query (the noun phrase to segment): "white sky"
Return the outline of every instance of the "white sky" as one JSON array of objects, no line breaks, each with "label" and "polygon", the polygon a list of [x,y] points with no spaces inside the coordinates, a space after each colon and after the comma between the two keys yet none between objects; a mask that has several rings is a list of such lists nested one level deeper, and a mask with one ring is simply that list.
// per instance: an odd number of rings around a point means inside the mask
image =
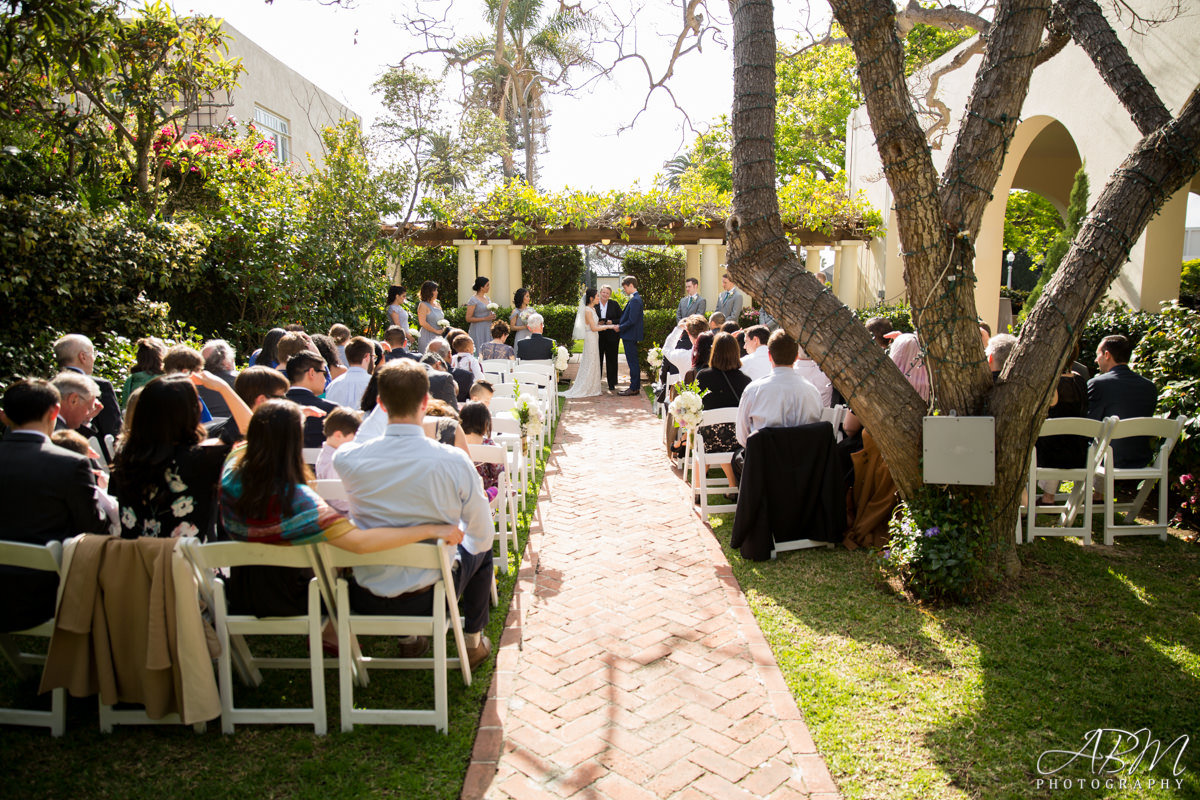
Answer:
[{"label": "white sky", "polygon": [[[255,42],[361,115],[367,131],[380,108],[369,88],[388,64],[422,47],[393,22],[394,0],[357,0],[353,9],[322,6],[311,0],[277,0],[270,6],[259,0],[175,0],[177,13],[193,11],[223,18]],[[631,64],[612,81],[601,81],[587,96],[552,98],[548,152],[539,156],[542,189],[625,189],[637,182],[648,189],[656,173],[694,137],[684,131],[686,121],[661,94],[632,129],[617,136],[617,130],[630,122],[644,101],[646,81]],[[706,41],[703,53],[689,56],[677,71],[672,88],[694,124],[701,125],[730,109],[732,93],[731,52]],[[483,22],[483,3],[476,0],[458,0],[454,11],[464,16],[478,8],[477,25]],[[664,59],[668,49],[644,36],[645,49],[656,48]],[[674,16],[659,21],[664,32],[676,23]],[[464,26],[460,35],[480,30]],[[430,69],[439,69],[436,61],[424,65]]]}]

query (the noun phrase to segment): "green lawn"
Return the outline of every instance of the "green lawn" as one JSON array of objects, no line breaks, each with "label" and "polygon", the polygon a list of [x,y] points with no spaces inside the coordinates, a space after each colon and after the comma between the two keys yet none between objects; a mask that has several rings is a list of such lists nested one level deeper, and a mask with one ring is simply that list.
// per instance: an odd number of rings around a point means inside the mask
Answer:
[{"label": "green lawn", "polygon": [[[1043,750],[1082,750],[1086,732],[1097,729],[1150,730],[1165,748],[1180,737],[1200,734],[1200,549],[1178,537],[1123,539],[1115,547],[1083,547],[1077,539],[1040,540],[1019,550],[1023,568],[1019,580],[985,603],[963,608],[929,608],[906,602],[879,580],[869,554],[838,549],[783,553],[776,562],[750,563],[728,548],[733,516],[714,517],[716,532],[821,751],[845,798],[879,798],[1200,797],[1200,747],[1193,741],[1184,751],[1178,776],[1171,775],[1179,745],[1152,770],[1140,768],[1127,775],[1092,774],[1089,762],[1077,761],[1051,777],[1089,780],[1087,791],[1037,787],[1036,763]],[[1115,741],[1109,736],[1099,752],[1107,755]],[[1159,779],[1179,780],[1160,788]]]},{"label": "green lawn", "polygon": [[[221,735],[219,719],[209,723],[207,733],[198,735],[180,726],[117,727],[111,736],[98,733],[96,698],[69,699],[66,735],[56,741],[44,730],[0,726],[0,773],[5,775],[0,795],[9,798],[143,798],[147,800],[223,798],[350,798],[355,797],[458,798],[494,667],[494,657],[474,671],[472,686],[465,687],[457,670],[449,676],[449,735],[444,735],[429,727],[358,726],[351,734],[340,733],[337,669],[325,671],[329,734],[321,738],[302,726],[243,726],[232,736]],[[364,706],[432,707],[432,671],[374,671],[369,688],[354,693]],[[264,684],[257,691],[238,685],[237,704],[252,707],[258,695],[262,704],[285,705],[294,696],[298,705],[308,702],[311,687],[307,672],[266,670]],[[509,574],[498,576],[499,606],[493,609],[487,633],[496,650],[512,597],[518,560],[509,553]],[[6,666],[0,669],[0,705],[35,702],[36,680],[20,682]],[[250,644],[258,651],[264,638],[282,654],[307,657],[307,649],[293,637],[273,643],[266,637],[254,637]],[[534,490],[520,525],[520,541],[524,547],[537,494]],[[385,656],[395,643],[367,637],[362,641],[366,650],[381,645]],[[540,486],[548,446],[536,477]]]}]

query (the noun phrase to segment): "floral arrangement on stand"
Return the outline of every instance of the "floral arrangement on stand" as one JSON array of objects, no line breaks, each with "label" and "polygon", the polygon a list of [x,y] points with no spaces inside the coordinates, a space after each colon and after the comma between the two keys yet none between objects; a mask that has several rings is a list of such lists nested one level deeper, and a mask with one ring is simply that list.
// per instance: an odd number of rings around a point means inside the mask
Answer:
[{"label": "floral arrangement on stand", "polygon": [[527,395],[520,395],[517,399],[512,412],[520,424],[521,429],[523,450],[528,456],[528,444],[531,437],[539,437],[543,429],[543,421],[541,412],[538,408],[534,399]]},{"label": "floral arrangement on stand", "polygon": [[703,397],[709,392],[700,389],[697,383],[693,383],[681,385],[679,393],[671,402],[669,406],[670,413],[678,426],[687,429],[690,435],[699,426],[703,413]]},{"label": "floral arrangement on stand", "polygon": [[664,358],[664,354],[661,346],[655,346],[650,349],[647,355],[647,362],[656,371],[661,367]]},{"label": "floral arrangement on stand", "polygon": [[569,360],[569,352],[564,346],[558,346],[556,350],[554,364],[556,370],[561,373],[568,366]]}]

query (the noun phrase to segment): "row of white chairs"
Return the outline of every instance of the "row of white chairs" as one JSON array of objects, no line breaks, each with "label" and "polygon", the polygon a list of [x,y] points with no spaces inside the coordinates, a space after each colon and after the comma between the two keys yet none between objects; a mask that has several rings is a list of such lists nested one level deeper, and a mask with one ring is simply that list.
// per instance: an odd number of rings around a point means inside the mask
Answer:
[{"label": "row of white chairs", "polygon": [[[1100,421],[1084,418],[1047,419],[1040,430],[1040,436],[1075,435],[1090,439],[1084,466],[1077,468],[1038,467],[1035,453],[1031,455],[1027,488],[1027,504],[1020,509],[1025,519],[1024,532],[1019,521],[1017,528],[1017,541],[1032,542],[1036,536],[1080,536],[1085,544],[1092,545],[1093,496],[1099,489],[1104,505],[1104,545],[1112,545],[1116,536],[1155,535],[1165,541],[1167,536],[1168,516],[1169,461],[1171,452],[1188,420],[1184,418],[1147,417],[1123,419],[1109,417]],[[1149,464],[1141,468],[1120,468],[1115,465],[1112,446],[1114,441],[1131,437],[1149,437],[1159,441]],[[1070,480],[1074,484],[1071,493],[1056,492],[1053,504],[1039,505],[1039,481],[1059,483]],[[1158,488],[1156,523],[1151,525],[1137,524],[1136,518],[1156,484]],[[1116,481],[1139,481],[1139,490],[1132,502],[1119,501],[1114,490]],[[1055,515],[1056,525],[1039,524],[1038,516]],[[1074,522],[1082,509],[1082,527],[1075,527]]]},{"label": "row of white chairs", "polygon": [[[179,544],[193,566],[200,596],[214,612],[216,633],[222,649],[216,663],[223,733],[233,733],[238,724],[311,724],[318,735],[326,734],[325,668],[338,668],[342,731],[351,731],[355,724],[397,724],[430,725],[445,733],[448,728],[448,673],[457,668],[467,686],[472,679],[450,570],[455,547],[444,542],[414,544],[374,554],[355,554],[325,544],[290,546],[236,542],[204,542],[188,537]],[[348,583],[336,570],[367,565],[403,566],[437,570],[432,616],[394,616],[356,615],[349,606]],[[223,576],[229,568],[245,566],[311,568],[315,574],[308,587],[306,612],[297,616],[260,618],[228,611]],[[434,708],[402,709],[367,709],[354,699],[354,685],[365,687],[372,669],[433,669]],[[309,669],[311,685],[311,702],[304,708],[242,708],[235,704],[234,671],[250,686],[262,683],[262,668],[283,669]],[[357,644],[358,635],[398,636],[420,635],[433,637],[433,658],[375,658],[363,654]],[[43,546],[0,541],[0,563],[61,574],[62,545],[56,541]],[[0,709],[0,724],[46,727],[56,737],[65,731],[65,690],[54,689],[49,710]],[[308,658],[268,658],[254,655],[245,637],[264,635],[296,635],[308,637]],[[12,636],[51,637],[54,619],[33,628],[0,636],[1,650],[20,675],[45,663],[45,655],[21,652]],[[143,711],[115,711],[101,705],[101,731],[110,732],[114,723],[129,724],[179,723],[178,714],[151,721]],[[338,629],[339,657],[326,659],[322,651],[322,629],[330,619]],[[452,632],[459,657],[448,657],[446,639]]]}]

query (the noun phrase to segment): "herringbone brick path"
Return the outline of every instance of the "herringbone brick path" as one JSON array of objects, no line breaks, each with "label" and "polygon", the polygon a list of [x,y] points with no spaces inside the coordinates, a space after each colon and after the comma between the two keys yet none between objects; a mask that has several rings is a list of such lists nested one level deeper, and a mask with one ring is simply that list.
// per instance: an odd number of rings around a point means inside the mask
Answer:
[{"label": "herringbone brick path", "polygon": [[719,546],[690,505],[687,489],[665,460],[660,428],[644,399],[608,396],[571,401],[562,420],[516,590],[462,798],[586,798],[593,800],[636,798],[835,798],[837,791]]}]

